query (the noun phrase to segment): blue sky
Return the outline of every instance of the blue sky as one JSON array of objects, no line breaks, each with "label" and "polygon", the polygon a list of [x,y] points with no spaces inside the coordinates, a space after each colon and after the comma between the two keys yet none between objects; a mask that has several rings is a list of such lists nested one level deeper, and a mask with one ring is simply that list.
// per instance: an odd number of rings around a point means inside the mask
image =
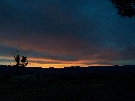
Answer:
[{"label": "blue sky", "polygon": [[122,65],[129,64],[134,64],[135,58],[135,25],[135,18],[121,18],[117,13],[117,11],[113,5],[109,0],[48,0],[11,0],[1,0],[0,3],[0,60],[0,64],[14,64],[13,54],[18,50],[20,51],[20,56],[24,55],[28,57],[29,66],[40,66],[47,67],[51,66],[60,67],[74,65],[88,66],[89,65],[113,65],[118,64]]}]

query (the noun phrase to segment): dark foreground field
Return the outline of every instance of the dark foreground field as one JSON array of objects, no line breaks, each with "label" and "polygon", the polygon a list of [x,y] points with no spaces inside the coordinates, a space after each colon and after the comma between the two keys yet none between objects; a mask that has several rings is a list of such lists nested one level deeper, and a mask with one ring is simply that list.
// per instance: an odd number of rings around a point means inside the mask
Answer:
[{"label": "dark foreground field", "polygon": [[88,75],[84,74],[86,75],[79,75],[69,76],[65,75],[53,76],[45,76],[43,81],[38,80],[36,81],[14,81],[11,79],[1,80],[0,85],[0,101],[135,101],[135,97],[134,80],[135,75],[121,75],[117,76],[97,75]]}]

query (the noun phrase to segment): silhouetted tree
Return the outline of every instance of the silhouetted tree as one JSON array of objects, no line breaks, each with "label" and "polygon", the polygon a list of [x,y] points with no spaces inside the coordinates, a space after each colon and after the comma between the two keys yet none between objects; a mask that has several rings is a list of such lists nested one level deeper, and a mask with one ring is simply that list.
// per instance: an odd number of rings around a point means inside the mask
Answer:
[{"label": "silhouetted tree", "polygon": [[123,17],[130,17],[130,18],[134,16],[135,16],[135,0],[110,0],[113,4],[115,7],[116,8],[118,9],[118,14]]},{"label": "silhouetted tree", "polygon": [[17,75],[19,75],[19,68],[20,60],[20,56],[18,54],[16,57],[14,56],[16,63],[16,65]]},{"label": "silhouetted tree", "polygon": [[23,65],[21,66],[26,67],[28,63],[27,61],[27,57],[22,56],[21,62],[23,62],[19,65]]},{"label": "silhouetted tree", "polygon": [[26,67],[28,63],[27,61],[27,57],[22,56],[21,63],[20,60],[20,56],[18,54],[16,57],[14,56],[16,63],[17,76],[18,74],[19,76],[19,66],[21,66]]}]

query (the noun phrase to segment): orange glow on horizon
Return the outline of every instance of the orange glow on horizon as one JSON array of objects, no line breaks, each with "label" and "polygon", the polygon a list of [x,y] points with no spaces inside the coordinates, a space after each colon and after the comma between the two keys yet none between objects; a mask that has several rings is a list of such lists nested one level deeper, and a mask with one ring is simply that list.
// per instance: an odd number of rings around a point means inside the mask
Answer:
[{"label": "orange glow on horizon", "polygon": [[61,68],[75,66],[83,66],[84,68],[83,64],[42,64],[34,63],[30,63],[32,64],[28,65],[28,67],[38,67],[47,68],[52,67],[57,68]]}]

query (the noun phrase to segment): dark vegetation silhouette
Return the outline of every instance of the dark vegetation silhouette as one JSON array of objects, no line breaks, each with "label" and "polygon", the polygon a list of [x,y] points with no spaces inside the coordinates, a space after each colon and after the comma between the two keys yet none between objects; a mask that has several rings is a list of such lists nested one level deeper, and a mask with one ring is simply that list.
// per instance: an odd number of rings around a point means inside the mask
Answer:
[{"label": "dark vegetation silhouette", "polygon": [[20,56],[18,55],[16,56],[14,56],[16,63],[16,67],[17,75],[21,74],[20,73],[19,68],[20,66],[25,67],[27,66],[28,62],[27,61],[27,57],[22,56],[22,57],[20,61]]},{"label": "dark vegetation silhouette", "polygon": [[135,17],[135,0],[110,0],[113,4],[115,7],[116,9],[117,7],[118,13],[121,17],[127,17],[132,18],[130,17]]}]

